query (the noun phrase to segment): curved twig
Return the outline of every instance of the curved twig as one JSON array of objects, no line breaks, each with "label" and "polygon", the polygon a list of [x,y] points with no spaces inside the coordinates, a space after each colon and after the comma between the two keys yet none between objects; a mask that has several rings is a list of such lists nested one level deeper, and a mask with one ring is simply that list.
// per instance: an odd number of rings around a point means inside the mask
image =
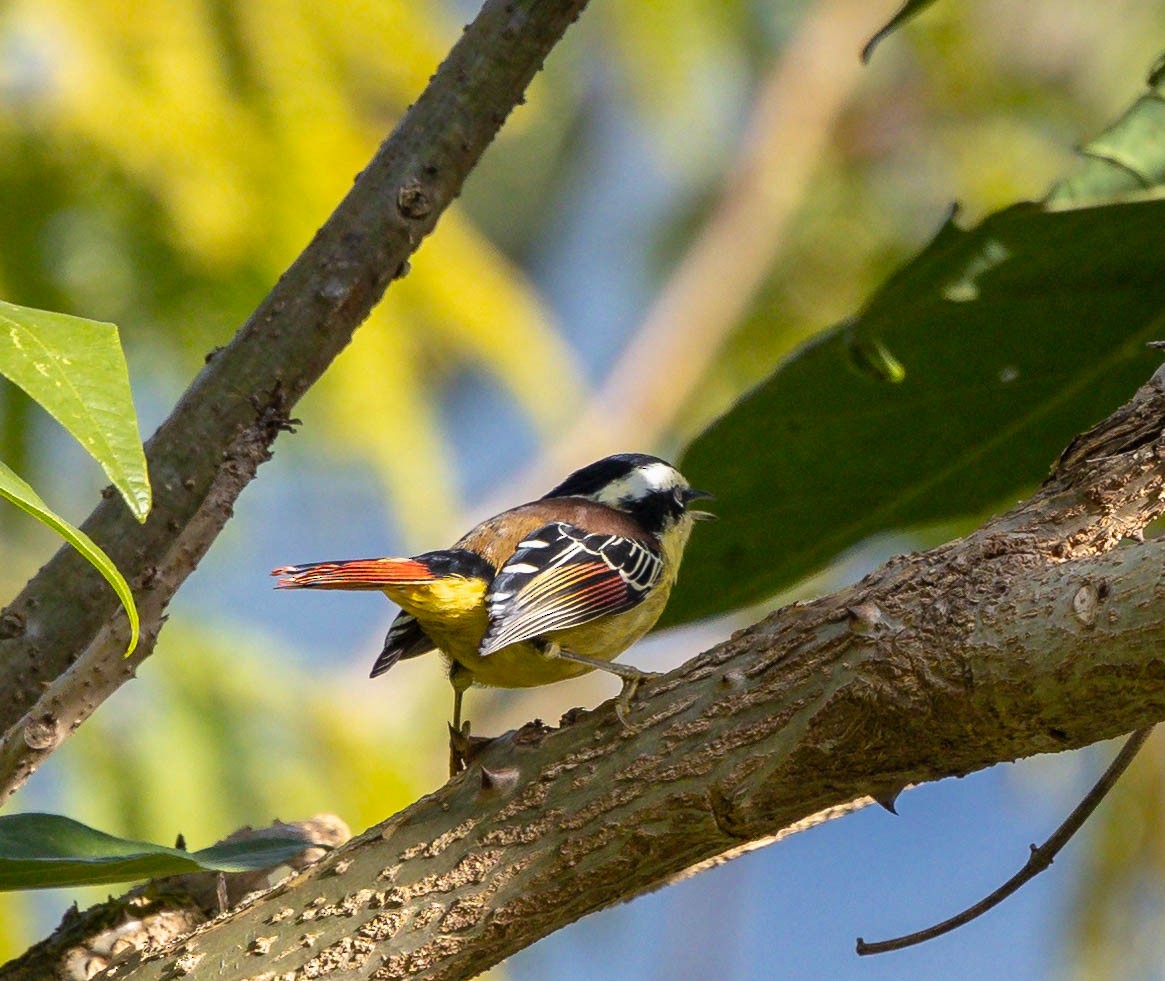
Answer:
[{"label": "curved twig", "polygon": [[1025,865],[1012,877],[986,897],[956,915],[923,930],[888,940],[868,943],[859,937],[856,942],[856,953],[863,956],[903,949],[943,935],[975,919],[993,908],[1051,865],[1055,857],[1080,828],[1113,787],[1135,757],[1152,731],[1150,727],[1137,730],[1128,738],[1121,750],[1094,786],[1050,837],[1040,846],[1031,845],[1031,853]]}]

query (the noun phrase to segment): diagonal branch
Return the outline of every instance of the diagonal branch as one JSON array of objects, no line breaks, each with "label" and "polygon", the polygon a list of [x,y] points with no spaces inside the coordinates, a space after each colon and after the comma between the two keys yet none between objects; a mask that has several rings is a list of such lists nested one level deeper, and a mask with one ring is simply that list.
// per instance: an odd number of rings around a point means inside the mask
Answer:
[{"label": "diagonal branch", "polygon": [[587,0],[489,0],[433,77],[431,83],[357,179],[351,191],[228,346],[216,352],[146,447],[155,505],[147,523],[139,526],[118,498],[107,497],[84,524],[85,531],[109,554],[132,585],[143,620],[142,641],[132,658],[121,659],[128,633],[115,598],[94,570],[68,548],[62,548],[0,616],[0,802],[7,798],[57,745],[125,681],[152,651],[170,598],[200,560],[230,516],[233,503],[268,455],[275,436],[289,426],[289,410],[346,344],[393,278],[407,273],[407,259],[429,233],[563,32],[584,8]]},{"label": "diagonal branch", "polygon": [[218,978],[320,976],[338,970],[348,977],[456,979],[470,977],[577,918],[654,888],[690,870],[845,810],[861,797],[888,798],[906,784],[965,774],[1004,760],[1085,745],[1165,720],[1165,583],[1165,539],[1137,541],[1146,525],[1165,511],[1165,368],[1113,416],[1075,441],[1037,494],[967,537],[927,552],[896,558],[855,585],[813,602],[786,607],[642,689],[625,728],[610,707],[572,714],[557,731],[531,726],[493,742],[467,772],[268,893],[156,953],[120,965],[116,978],[143,981],[172,977],[180,962],[214,964]]}]

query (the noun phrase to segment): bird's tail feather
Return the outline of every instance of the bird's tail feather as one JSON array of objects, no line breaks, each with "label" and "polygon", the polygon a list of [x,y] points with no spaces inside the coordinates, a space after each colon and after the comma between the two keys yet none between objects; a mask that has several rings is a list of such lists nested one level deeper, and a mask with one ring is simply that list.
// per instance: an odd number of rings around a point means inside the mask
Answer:
[{"label": "bird's tail feather", "polygon": [[283,577],[275,584],[277,589],[307,588],[361,590],[430,582],[437,578],[428,563],[410,558],[376,558],[312,563],[281,567],[273,570],[271,574]]}]

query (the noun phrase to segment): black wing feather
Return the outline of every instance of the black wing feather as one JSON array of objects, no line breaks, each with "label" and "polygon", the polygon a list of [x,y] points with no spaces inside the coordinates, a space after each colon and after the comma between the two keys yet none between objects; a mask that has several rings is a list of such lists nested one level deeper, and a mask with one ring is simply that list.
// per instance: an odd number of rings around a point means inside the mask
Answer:
[{"label": "black wing feather", "polygon": [[416,657],[428,653],[436,648],[419,623],[411,614],[401,611],[392,623],[385,640],[384,648],[376,660],[371,670],[370,677],[376,677],[386,672],[400,660]]},{"label": "black wing feather", "polygon": [[590,622],[602,616],[623,612],[637,605],[658,581],[662,573],[662,560],[653,542],[611,534],[588,534],[569,524],[555,522],[538,530],[518,545],[513,555],[496,575],[486,596],[489,626],[478,651],[483,657],[509,645]]}]

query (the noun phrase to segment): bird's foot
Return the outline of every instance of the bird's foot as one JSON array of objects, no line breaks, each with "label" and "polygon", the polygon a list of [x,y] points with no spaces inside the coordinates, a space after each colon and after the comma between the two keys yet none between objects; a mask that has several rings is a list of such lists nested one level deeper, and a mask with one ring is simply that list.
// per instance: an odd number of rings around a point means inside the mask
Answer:
[{"label": "bird's foot", "polygon": [[493,742],[492,738],[474,736],[470,736],[470,723],[466,720],[459,730],[449,725],[450,742],[449,749],[449,761],[450,777],[456,776],[467,769],[489,743]]},{"label": "bird's foot", "polygon": [[471,744],[470,729],[470,724],[467,720],[460,728],[456,728],[450,723],[449,728],[449,769],[451,778],[467,768]]},{"label": "bird's foot", "polygon": [[661,676],[657,672],[644,672],[637,669],[631,669],[631,672],[616,672],[622,678],[622,688],[615,702],[615,712],[618,719],[625,728],[631,728],[629,718],[632,702],[640,686],[644,681]]},{"label": "bird's foot", "polygon": [[617,676],[622,679],[622,688],[615,705],[616,716],[625,727],[630,727],[629,716],[631,703],[641,684],[645,681],[660,675],[654,672],[645,672],[631,665],[602,660],[560,649],[557,645],[552,645],[543,652],[550,656],[554,656],[584,664]]}]

